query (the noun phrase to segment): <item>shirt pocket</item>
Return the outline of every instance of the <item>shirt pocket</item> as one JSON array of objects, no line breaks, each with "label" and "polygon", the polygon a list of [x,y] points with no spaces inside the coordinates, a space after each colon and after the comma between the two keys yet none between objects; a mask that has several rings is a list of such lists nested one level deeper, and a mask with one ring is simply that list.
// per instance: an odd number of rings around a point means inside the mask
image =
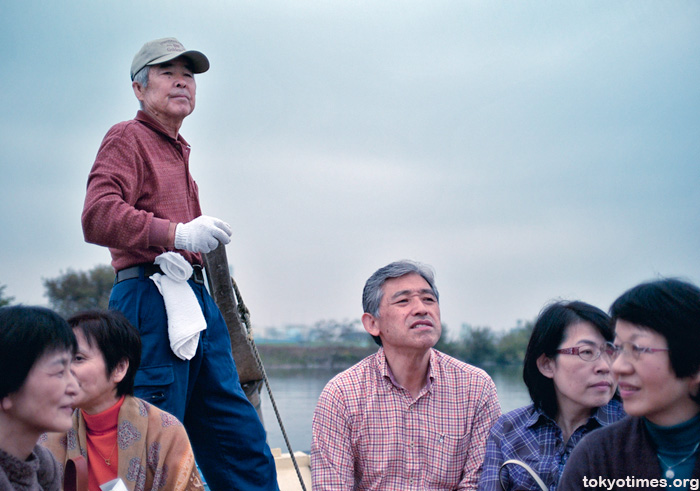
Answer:
[{"label": "shirt pocket", "polygon": [[423,440],[425,445],[426,457],[425,463],[426,467],[426,485],[452,488],[461,480],[465,464],[468,456],[467,451],[469,444],[469,437],[462,428],[451,427],[433,423],[427,425]]}]

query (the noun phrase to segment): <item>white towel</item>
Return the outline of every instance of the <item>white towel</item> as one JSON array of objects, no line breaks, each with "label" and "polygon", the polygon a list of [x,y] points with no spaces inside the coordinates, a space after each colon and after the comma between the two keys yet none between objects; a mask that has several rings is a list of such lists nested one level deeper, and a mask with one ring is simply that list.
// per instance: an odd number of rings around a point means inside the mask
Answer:
[{"label": "white towel", "polygon": [[129,491],[124,482],[121,478],[117,478],[104,484],[100,485],[100,489],[103,491]]},{"label": "white towel", "polygon": [[192,274],[192,267],[179,253],[171,252],[166,252],[155,258],[155,264],[159,265],[164,274],[156,273],[150,277],[156,285],[164,299],[168,323],[168,330],[171,349],[178,357],[184,360],[189,360],[195,355],[199,340],[200,332],[207,328],[206,322],[198,301],[195,295],[187,281]]}]

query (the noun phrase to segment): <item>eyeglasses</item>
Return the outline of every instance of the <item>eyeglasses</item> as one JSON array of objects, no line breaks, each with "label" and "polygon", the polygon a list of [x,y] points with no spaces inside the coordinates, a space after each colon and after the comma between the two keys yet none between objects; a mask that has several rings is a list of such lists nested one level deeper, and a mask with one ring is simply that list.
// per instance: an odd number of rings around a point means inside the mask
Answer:
[{"label": "eyeglasses", "polygon": [[608,345],[611,343],[607,343],[599,346],[591,345],[582,346],[578,347],[564,348],[556,350],[556,353],[562,354],[577,355],[584,361],[594,361],[600,358],[603,353],[610,359],[613,355],[613,351]]},{"label": "eyeglasses", "polygon": [[608,349],[611,353],[611,358],[613,361],[617,359],[621,353],[631,354],[634,360],[639,360],[642,353],[652,353],[668,351],[670,350],[667,348],[661,348],[641,347],[631,342],[624,342],[619,344],[615,344],[611,342],[607,343]]}]

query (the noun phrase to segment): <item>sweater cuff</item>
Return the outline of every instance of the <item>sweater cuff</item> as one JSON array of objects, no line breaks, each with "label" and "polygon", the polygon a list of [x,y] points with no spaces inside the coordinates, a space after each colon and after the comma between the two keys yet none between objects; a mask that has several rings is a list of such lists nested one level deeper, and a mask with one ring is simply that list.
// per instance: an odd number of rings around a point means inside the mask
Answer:
[{"label": "sweater cuff", "polygon": [[170,220],[153,217],[151,221],[149,236],[149,240],[150,246],[162,247],[167,248],[172,246],[172,244],[168,244],[168,235],[170,224]]}]

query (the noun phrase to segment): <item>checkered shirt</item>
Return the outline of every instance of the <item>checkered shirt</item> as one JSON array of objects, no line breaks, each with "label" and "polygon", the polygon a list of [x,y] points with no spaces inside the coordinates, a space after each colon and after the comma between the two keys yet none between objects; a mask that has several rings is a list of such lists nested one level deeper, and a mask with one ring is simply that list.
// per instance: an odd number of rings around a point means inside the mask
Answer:
[{"label": "checkered shirt", "polygon": [[[613,399],[605,406],[598,408],[585,424],[576,429],[567,442],[563,442],[562,432],[557,423],[532,404],[512,411],[502,416],[492,428],[487,443],[483,470],[479,483],[479,491],[501,491],[498,474],[501,464],[510,459],[517,459],[523,461],[533,468],[551,491],[555,491],[561,474],[572,450],[586,434],[602,426],[606,426],[623,418],[625,414],[619,401]],[[540,490],[535,482],[523,468],[515,465],[507,465],[503,471],[503,480],[506,490]]]},{"label": "checkered shirt", "polygon": [[415,399],[393,380],[382,348],[377,352],[333,378],[323,390],[313,417],[311,455],[312,484],[314,491],[335,490],[475,490],[484,456],[485,443],[489,430],[501,414],[495,384],[484,371],[432,349],[427,384]]}]

